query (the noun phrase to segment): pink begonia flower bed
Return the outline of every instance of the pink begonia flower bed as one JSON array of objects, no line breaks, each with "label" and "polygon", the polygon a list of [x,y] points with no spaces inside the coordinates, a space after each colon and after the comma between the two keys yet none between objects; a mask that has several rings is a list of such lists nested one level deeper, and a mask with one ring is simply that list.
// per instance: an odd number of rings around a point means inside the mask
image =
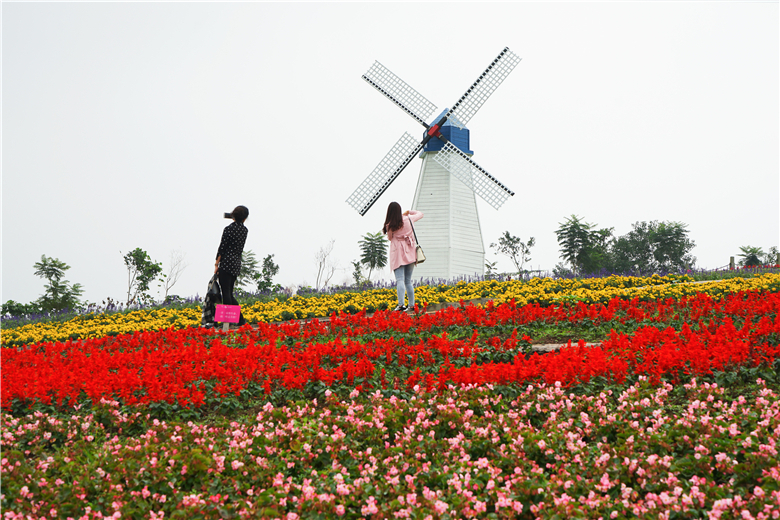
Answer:
[{"label": "pink begonia flower bed", "polygon": [[714,384],[691,382],[677,387],[640,378],[638,383],[583,396],[557,385],[530,385],[515,399],[502,398],[491,386],[448,389],[438,395],[418,392],[408,401],[355,391],[344,401],[327,391],[325,401],[276,408],[269,403],[242,421],[150,421],[142,412],[122,413],[115,401],[105,401],[91,410],[57,418],[38,411],[21,419],[2,413],[2,514],[4,519],[183,518],[410,518],[421,519],[476,518],[641,518],[780,519],[780,461],[776,447],[780,434],[780,400],[776,389],[759,380],[746,395],[735,397]]}]

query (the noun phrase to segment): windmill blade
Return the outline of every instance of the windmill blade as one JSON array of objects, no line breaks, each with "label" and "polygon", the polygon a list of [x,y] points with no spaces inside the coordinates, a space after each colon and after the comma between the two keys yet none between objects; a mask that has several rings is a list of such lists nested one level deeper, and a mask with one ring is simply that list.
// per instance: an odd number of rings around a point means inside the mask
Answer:
[{"label": "windmill blade", "polygon": [[435,105],[376,60],[373,65],[362,77],[367,82],[387,97],[419,123],[427,128],[430,116],[437,110]]},{"label": "windmill blade", "polygon": [[350,205],[363,216],[390,185],[423,148],[423,144],[407,132],[398,141],[372,172],[346,201]]},{"label": "windmill blade", "polygon": [[452,107],[445,116],[456,126],[462,129],[519,62],[521,59],[506,47]]},{"label": "windmill blade", "polygon": [[434,154],[434,160],[465,184],[497,210],[514,193],[477,164],[471,160],[469,156],[461,151],[448,141],[439,152]]}]

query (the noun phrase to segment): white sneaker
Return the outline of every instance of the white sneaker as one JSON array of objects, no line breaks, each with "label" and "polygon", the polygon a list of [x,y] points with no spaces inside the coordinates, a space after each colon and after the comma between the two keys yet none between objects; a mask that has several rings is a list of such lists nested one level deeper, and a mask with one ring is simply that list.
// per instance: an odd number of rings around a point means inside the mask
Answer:
[{"label": "white sneaker", "polygon": [[398,311],[405,311],[407,308],[407,306],[399,305],[394,309],[393,308],[393,312]]}]

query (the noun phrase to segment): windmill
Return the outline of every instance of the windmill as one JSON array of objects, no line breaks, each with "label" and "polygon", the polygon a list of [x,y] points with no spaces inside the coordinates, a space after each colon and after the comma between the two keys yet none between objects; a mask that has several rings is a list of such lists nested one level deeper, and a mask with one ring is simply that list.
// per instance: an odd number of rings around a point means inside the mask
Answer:
[{"label": "windmill", "polygon": [[416,278],[451,279],[458,276],[484,273],[484,249],[476,204],[475,193],[497,210],[514,193],[471,159],[473,152],[469,150],[469,131],[465,126],[521,59],[505,47],[501,52],[452,107],[444,110],[429,123],[429,119],[437,110],[436,106],[380,63],[375,62],[362,78],[398,106],[426,129],[420,142],[406,131],[372,172],[346,201],[363,216],[418,154],[423,160],[413,201],[412,208],[423,212],[425,216],[415,227],[418,238],[426,253],[427,261],[417,266],[414,273]]}]

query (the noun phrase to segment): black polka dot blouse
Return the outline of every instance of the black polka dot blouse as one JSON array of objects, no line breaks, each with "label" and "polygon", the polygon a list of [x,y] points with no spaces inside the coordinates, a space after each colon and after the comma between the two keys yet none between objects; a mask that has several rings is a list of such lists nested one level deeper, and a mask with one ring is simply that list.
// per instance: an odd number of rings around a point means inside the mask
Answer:
[{"label": "black polka dot blouse", "polygon": [[236,277],[239,275],[241,264],[241,257],[247,236],[248,232],[247,228],[241,223],[233,222],[224,229],[216,257],[221,257],[219,267],[220,272],[226,272]]}]

